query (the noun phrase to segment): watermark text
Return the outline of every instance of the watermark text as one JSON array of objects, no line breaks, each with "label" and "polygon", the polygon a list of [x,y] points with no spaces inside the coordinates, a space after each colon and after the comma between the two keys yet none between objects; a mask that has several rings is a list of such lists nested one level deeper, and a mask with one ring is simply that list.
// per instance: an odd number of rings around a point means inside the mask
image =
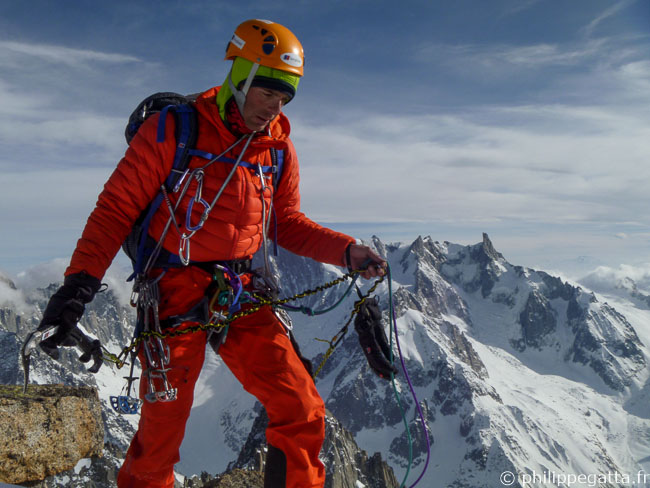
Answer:
[{"label": "watermark text", "polygon": [[650,473],[640,469],[637,473],[631,474],[627,474],[616,472],[612,472],[592,474],[558,473],[554,471],[546,471],[538,472],[534,470],[533,471],[524,473],[516,473],[512,471],[503,471],[500,476],[500,481],[503,486],[520,486],[525,488],[543,486],[551,486],[560,488],[597,487],[604,485],[610,485],[622,487],[650,488]]}]

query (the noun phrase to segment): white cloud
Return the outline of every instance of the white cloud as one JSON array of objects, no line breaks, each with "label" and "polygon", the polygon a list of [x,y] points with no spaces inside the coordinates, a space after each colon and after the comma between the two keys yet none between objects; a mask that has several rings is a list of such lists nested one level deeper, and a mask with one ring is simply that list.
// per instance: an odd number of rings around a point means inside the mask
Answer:
[{"label": "white cloud", "polygon": [[419,64],[429,65],[433,63],[438,64],[446,70],[455,71],[462,74],[473,73],[496,79],[506,79],[511,76],[514,70],[541,70],[559,66],[571,66],[593,60],[607,52],[603,50],[607,40],[595,39],[570,44],[546,43],[524,45],[502,44],[455,44],[427,43],[414,50],[415,61]]},{"label": "white cloud", "polygon": [[452,77],[466,90],[470,100],[489,100],[494,98],[491,94],[509,94],[503,100],[531,100],[539,104],[565,103],[587,105],[624,104],[640,108],[640,103],[650,104],[649,78],[650,68],[647,53],[647,39],[631,34],[622,34],[612,37],[576,40],[562,43],[543,43],[523,45],[511,44],[424,44],[414,51],[414,63],[430,71],[422,74],[424,79],[434,79],[438,72],[443,73],[445,78]]},{"label": "white cloud", "polygon": [[650,91],[650,60],[642,60],[624,64],[618,69],[617,74],[618,81],[625,87],[628,95],[635,96],[641,95],[645,98],[647,98]]},{"label": "white cloud", "polygon": [[[56,45],[34,44],[11,41],[0,41],[0,99],[3,109],[0,113],[0,142],[4,148],[1,164],[9,168],[18,168],[22,171],[39,170],[43,163],[78,166],[78,165],[115,164],[126,146],[122,135],[128,113],[118,117],[111,115],[105,101],[115,98],[121,101],[122,93],[138,71],[133,66],[150,68],[154,66],[130,55],[64,47]],[[115,92],[120,92],[120,96],[116,98]]]},{"label": "white cloud", "polygon": [[[126,124],[125,119],[108,117],[101,114],[83,113],[66,113],[60,112],[50,118],[45,117],[36,120],[25,118],[21,120],[13,120],[0,116],[0,143],[7,145],[23,145],[33,151],[36,147],[44,151],[43,155],[60,158],[68,156],[70,165],[87,164],[96,164],[99,160],[103,163],[115,164],[117,159],[126,147],[123,135],[123,131]],[[28,169],[25,165],[22,170]],[[41,169],[39,165],[35,170]]]},{"label": "white cloud", "polygon": [[[57,258],[46,262],[31,266],[25,270],[18,273],[14,281],[18,290],[12,290],[0,278],[0,306],[4,300],[21,306],[23,311],[27,308],[24,302],[24,293],[40,288],[44,288],[54,283],[58,284],[63,282],[65,270],[69,263],[69,258]],[[122,259],[117,259],[108,269],[101,282],[108,284],[108,289],[114,292],[119,302],[125,306],[129,306],[132,284],[125,281],[130,273],[130,269],[126,268]]]},{"label": "white cloud", "polygon": [[619,12],[623,9],[636,2],[636,0],[622,0],[617,2],[613,6],[608,7],[604,10],[588,24],[582,29],[583,34],[587,37],[591,37],[600,24],[604,22],[607,19],[613,16]]},{"label": "white cloud", "polygon": [[641,200],[647,201],[647,194],[637,181],[650,178],[650,170],[645,162],[650,146],[647,123],[637,117],[598,107],[528,106],[469,110],[461,115],[393,116],[389,119],[375,114],[347,118],[356,122],[314,126],[299,120],[294,125],[294,138],[302,165],[303,199],[306,209],[318,219],[332,221],[452,219],[456,221],[489,221],[495,219],[521,219],[556,222],[589,221],[628,221]]},{"label": "white cloud", "polygon": [[39,44],[11,41],[0,41],[0,66],[4,66],[8,64],[14,64],[17,59],[23,59],[26,57],[37,58],[42,61],[49,63],[66,65],[77,68],[82,68],[93,62],[117,64],[136,62],[141,62],[140,59],[134,56],[117,53],[109,53],[97,51],[66,47],[57,45]]},{"label": "white cloud", "polygon": [[499,16],[502,18],[517,14],[533,7],[544,0],[519,0],[506,8],[506,10]]},{"label": "white cloud", "polygon": [[15,280],[16,288],[27,291],[34,290],[38,288],[44,288],[54,283],[61,283],[63,280],[63,274],[68,265],[69,259],[57,258],[47,262],[34,265],[25,270],[18,273]]},{"label": "white cloud", "polygon": [[592,290],[598,292],[624,296],[629,299],[629,293],[632,291],[638,291],[646,295],[650,294],[650,263],[634,265],[622,264],[617,267],[599,266],[580,280],[580,283]]},{"label": "white cloud", "polygon": [[15,308],[18,313],[30,312],[30,307],[27,305],[24,293],[19,289],[14,288],[11,284],[9,279],[0,272],[0,307],[7,307],[7,306]]}]

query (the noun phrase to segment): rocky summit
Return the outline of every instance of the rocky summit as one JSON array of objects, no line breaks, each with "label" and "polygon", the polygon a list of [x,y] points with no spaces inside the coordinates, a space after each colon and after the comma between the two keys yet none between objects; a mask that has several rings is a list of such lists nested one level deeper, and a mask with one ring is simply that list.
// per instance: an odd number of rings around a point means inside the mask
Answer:
[{"label": "rocky summit", "polygon": [[0,431],[2,435],[0,446],[0,481],[14,484],[41,480],[49,476],[73,469],[79,461],[86,458],[101,457],[104,443],[104,431],[100,405],[96,389],[88,387],[75,387],[60,385],[32,385],[24,392],[22,386],[0,385]]}]

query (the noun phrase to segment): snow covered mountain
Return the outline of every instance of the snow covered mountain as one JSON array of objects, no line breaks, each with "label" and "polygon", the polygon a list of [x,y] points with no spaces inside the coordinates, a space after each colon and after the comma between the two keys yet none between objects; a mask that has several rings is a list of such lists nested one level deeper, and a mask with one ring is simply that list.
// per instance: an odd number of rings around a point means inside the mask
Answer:
[{"label": "snow covered mountain", "polygon": [[[606,294],[588,289],[589,282],[571,284],[549,274],[509,264],[484,234],[483,241],[470,247],[421,237],[411,244],[385,244],[376,237],[371,244],[390,262],[393,297],[398,333],[393,339],[393,352],[398,355],[398,344],[428,430],[430,453],[427,470],[418,486],[431,487],[561,486],[573,480],[572,486],[645,486],[644,469],[650,472],[650,412],[648,374],[650,307],[628,294]],[[316,382],[329,410],[352,435],[361,449],[379,453],[391,465],[399,482],[408,473],[407,487],[415,481],[427,462],[427,441],[403,370],[396,376],[396,388],[410,428],[409,441],[392,384],[370,372],[352,329],[323,367]],[[254,399],[244,392],[216,355],[210,353],[196,389],[196,398],[177,470],[185,475],[222,472],[238,458],[260,411]],[[15,305],[0,307],[0,348],[5,358],[17,357],[18,339],[32,329],[52,288],[26,293],[12,289],[6,281],[0,283],[0,295]],[[304,354],[319,365],[329,341],[348,320],[355,301],[351,297],[329,314],[312,317],[293,312],[294,328]],[[108,292],[94,301],[82,325],[116,353],[130,338],[129,312]],[[34,375],[38,382],[97,381],[102,399],[120,392],[124,373],[104,366],[96,378],[82,372],[72,353],[63,361],[72,371],[39,355]],[[286,296],[320,285],[342,275],[342,270],[282,252],[275,263]],[[118,416],[107,408],[110,442],[119,452],[133,432],[136,419]],[[346,288],[336,287],[299,303],[317,310],[332,304]],[[13,383],[23,380],[16,363],[6,361],[0,372],[2,382]],[[376,290],[388,324],[389,312],[388,279]]]}]

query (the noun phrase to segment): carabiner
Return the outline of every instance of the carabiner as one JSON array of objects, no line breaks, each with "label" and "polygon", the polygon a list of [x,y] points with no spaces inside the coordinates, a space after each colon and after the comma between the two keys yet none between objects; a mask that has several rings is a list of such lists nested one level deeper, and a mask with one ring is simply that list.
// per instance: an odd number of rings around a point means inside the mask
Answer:
[{"label": "carabiner", "polygon": [[184,266],[188,266],[190,262],[190,239],[194,233],[193,231],[189,234],[183,233],[180,239],[179,250],[179,257],[181,262]]},{"label": "carabiner", "polygon": [[189,169],[188,167],[181,175],[176,184],[172,190],[173,193],[177,193],[180,189],[185,179],[189,173]]},{"label": "carabiner", "polygon": [[198,202],[202,205],[204,209],[198,222],[194,227],[191,223],[191,215],[193,208],[194,203],[197,201],[197,197],[195,195],[190,201],[187,209],[185,226],[187,230],[191,232],[195,232],[201,229],[208,217],[210,206],[208,202],[201,198],[198,199]]}]

